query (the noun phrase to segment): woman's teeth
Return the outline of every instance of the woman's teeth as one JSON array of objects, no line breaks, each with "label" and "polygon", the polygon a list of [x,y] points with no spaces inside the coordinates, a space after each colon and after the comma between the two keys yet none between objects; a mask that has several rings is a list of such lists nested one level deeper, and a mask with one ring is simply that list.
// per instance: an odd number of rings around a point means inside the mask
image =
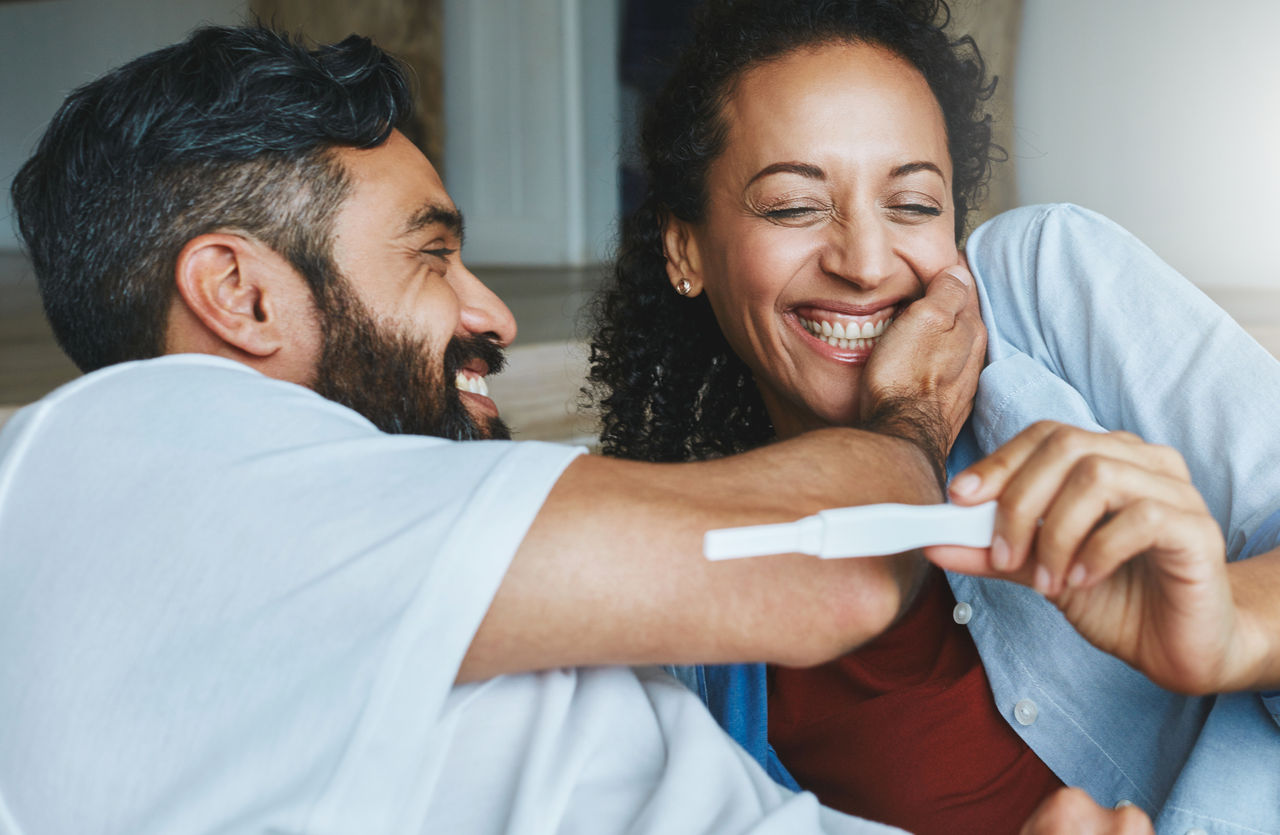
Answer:
[{"label": "woman's teeth", "polygon": [[816,321],[800,317],[800,321],[809,333],[835,347],[844,349],[853,348],[871,348],[877,338],[882,335],[892,320],[884,319],[877,323],[865,322],[860,326],[856,323],[843,324],[839,322],[833,324],[824,320]]},{"label": "woman's teeth", "polygon": [[471,377],[460,371],[456,377],[456,387],[461,391],[466,391],[487,397],[489,394],[485,378],[479,376]]}]

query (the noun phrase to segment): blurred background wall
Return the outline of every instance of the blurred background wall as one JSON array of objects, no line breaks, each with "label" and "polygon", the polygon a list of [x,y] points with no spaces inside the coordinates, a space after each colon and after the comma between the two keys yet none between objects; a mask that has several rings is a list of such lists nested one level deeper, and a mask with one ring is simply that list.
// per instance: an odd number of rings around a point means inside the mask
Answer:
[{"label": "blurred background wall", "polygon": [[[467,263],[510,304],[520,323],[521,338],[494,390],[521,437],[589,440],[593,429],[578,424],[574,406],[586,367],[579,313],[601,277],[621,207],[639,196],[633,137],[644,98],[662,78],[662,60],[683,42],[681,20],[694,0],[0,0],[0,347],[0,421],[16,405],[33,400],[77,373],[54,343],[42,316],[30,266],[17,249],[7,196],[9,182],[67,92],[119,63],[181,38],[199,23],[238,23],[252,15],[325,43],[355,30],[369,35],[412,65],[418,88],[419,119],[408,131],[441,170],[448,189],[468,217]],[[1131,229],[1220,303],[1272,351],[1280,355],[1280,214],[1272,195],[1280,192],[1280,56],[1271,43],[1280,26],[1280,0],[1070,0],[953,0],[954,32],[973,34],[999,84],[991,104],[998,142],[1009,151],[1009,162],[997,167],[983,215],[1023,203],[1074,201],[1103,212]]]},{"label": "blurred background wall", "polygon": [[10,217],[9,185],[14,174],[29,155],[50,118],[70,90],[94,78],[114,66],[179,39],[200,22],[235,23],[245,17],[247,0],[36,0],[0,3],[0,185],[4,190],[0,206],[0,251],[18,248]]},{"label": "blurred background wall", "polygon": [[1073,201],[1111,215],[1201,286],[1280,289],[1280,170],[1280,53],[1275,42],[1280,26],[1280,3],[1275,0],[1223,0],[1210,4],[1186,0],[1070,0],[1026,0],[1015,83],[1014,126],[1019,199],[1024,202]]},{"label": "blurred background wall", "polygon": [[[617,67],[628,14],[625,0],[38,0],[0,3],[0,185],[8,182],[65,92],[112,65],[181,36],[197,22],[237,22],[250,12],[325,41],[356,28],[370,33],[416,67],[423,108],[416,138],[443,167],[448,187],[471,219],[468,255],[472,264],[583,265],[607,259],[620,198],[619,151],[631,122]],[[1280,285],[1280,212],[1271,197],[1280,187],[1280,54],[1271,42],[1280,26],[1280,1],[1220,0],[1210,6],[1193,0],[955,0],[957,30],[974,32],[1002,83],[993,107],[1010,160],[993,183],[990,207],[1059,200],[1079,202],[1115,217],[1203,287],[1272,289]],[[0,211],[0,249],[16,249],[6,200]]]}]

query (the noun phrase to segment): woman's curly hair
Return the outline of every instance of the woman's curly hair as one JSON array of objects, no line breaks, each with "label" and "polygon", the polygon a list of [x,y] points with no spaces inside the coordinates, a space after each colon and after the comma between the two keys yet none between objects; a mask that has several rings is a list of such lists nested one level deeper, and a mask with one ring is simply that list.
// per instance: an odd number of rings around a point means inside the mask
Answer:
[{"label": "woman's curly hair", "polygon": [[877,44],[914,64],[926,79],[942,110],[954,172],[953,191],[958,241],[969,214],[982,196],[995,153],[990,122],[981,105],[995,89],[972,38],[951,39],[945,31],[951,13],[944,0],[710,0],[699,10],[693,41],[677,61],[672,76],[646,112],[641,140],[648,182],[642,205],[622,223],[621,239],[612,274],[595,303],[596,322],[590,350],[589,392],[602,417],[601,446],[605,454],[652,461],[694,460],[735,453],[761,445],[775,433],[750,372],[724,339],[705,295],[687,299],[673,293],[667,275],[662,233],[669,216],[698,224],[706,209],[708,168],[724,148],[727,128],[721,114],[737,80],[750,68],[805,47],[842,42]]}]

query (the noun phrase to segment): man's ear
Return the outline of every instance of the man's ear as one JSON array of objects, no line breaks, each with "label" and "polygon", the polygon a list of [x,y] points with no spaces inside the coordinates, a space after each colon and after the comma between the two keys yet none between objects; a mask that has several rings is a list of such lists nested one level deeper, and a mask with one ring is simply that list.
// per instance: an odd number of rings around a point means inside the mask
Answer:
[{"label": "man's ear", "polygon": [[286,335],[279,306],[285,290],[280,284],[282,270],[292,273],[284,259],[260,242],[244,236],[220,232],[201,235],[188,241],[178,256],[175,277],[178,294],[190,313],[212,336],[231,347],[255,357],[268,358],[284,347]]},{"label": "man's ear", "polygon": [[697,242],[691,226],[686,222],[668,215],[665,221],[663,232],[664,251],[666,258],[666,270],[673,289],[682,296],[689,297],[697,296],[702,290],[701,260]]}]

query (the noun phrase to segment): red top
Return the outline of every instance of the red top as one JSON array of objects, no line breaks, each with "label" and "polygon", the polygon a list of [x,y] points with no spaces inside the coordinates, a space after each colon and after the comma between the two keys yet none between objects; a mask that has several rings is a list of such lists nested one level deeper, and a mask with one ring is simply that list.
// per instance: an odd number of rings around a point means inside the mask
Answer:
[{"label": "red top", "polygon": [[809,669],[769,667],[769,738],[780,759],[803,788],[813,791],[823,803],[846,812],[901,827],[915,833],[1015,833],[1044,797],[1062,784],[1000,716],[969,630],[953,619],[954,598],[940,571],[933,570],[908,613],[881,637],[840,659]]}]

